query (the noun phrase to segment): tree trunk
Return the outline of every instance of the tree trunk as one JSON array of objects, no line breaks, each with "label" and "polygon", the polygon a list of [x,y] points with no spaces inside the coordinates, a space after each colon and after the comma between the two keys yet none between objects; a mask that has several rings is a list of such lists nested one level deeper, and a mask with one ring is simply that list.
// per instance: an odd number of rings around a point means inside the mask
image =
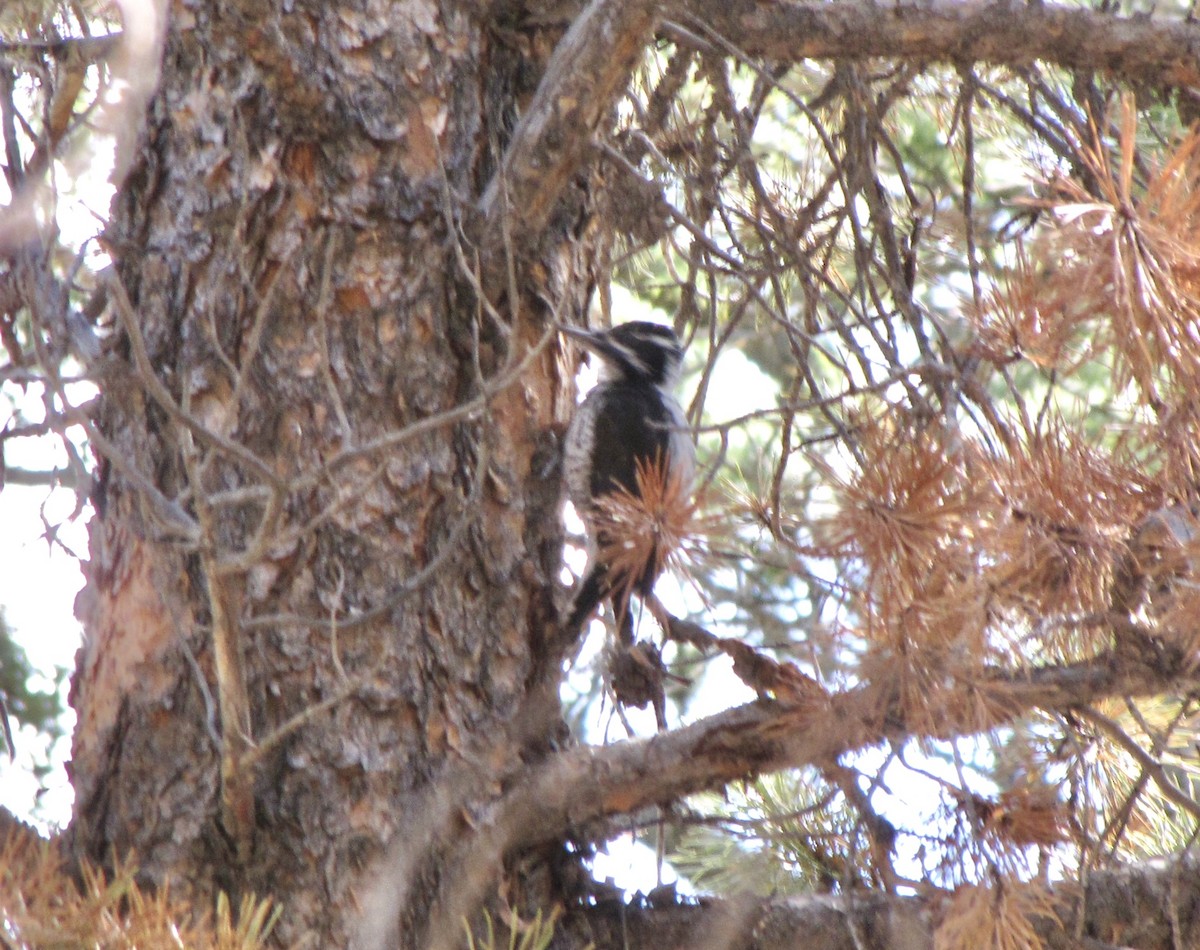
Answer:
[{"label": "tree trunk", "polygon": [[[580,313],[588,290],[586,241],[546,242],[534,280],[493,309],[474,293],[478,257],[459,229],[460,207],[480,196],[510,129],[515,100],[537,79],[539,38],[489,22],[489,7],[465,2],[370,4],[302,0],[280,6],[243,2],[175,6],[166,30],[162,78],[107,235],[120,280],[111,287],[119,329],[110,339],[100,429],[109,441],[91,529],[91,562],[79,612],[88,633],[71,694],[79,719],[72,766],[75,794],[74,852],[101,862],[134,849],[143,875],[206,901],[219,889],[273,895],[287,908],[277,934],[285,945],[340,946],[349,943],[365,893],[364,872],[400,827],[429,831],[432,786],[439,788],[440,834],[463,834],[470,804],[495,790],[441,781],[452,766],[485,765],[492,781],[549,746],[561,730],[553,673],[533,660],[554,622],[561,543],[556,438],[572,408],[570,371],[546,336],[548,302],[563,317]],[[415,947],[439,878],[437,847],[418,873],[392,925]],[[579,201],[559,210],[564,230],[583,219]]]},{"label": "tree trunk", "polygon": [[[779,769],[828,765],[869,746],[997,728],[1034,709],[1072,711],[1109,696],[1192,695],[1196,670],[1182,651],[1135,656],[1117,645],[1086,658],[1022,670],[973,670],[972,689],[1001,691],[1006,702],[947,704],[945,716],[909,718],[889,676],[830,691],[790,665],[682,623],[672,637],[729,656],[759,699],[644,740],[565,750],[557,689],[564,654],[555,601],[562,543],[557,441],[571,408],[571,364],[556,347],[553,322],[579,319],[606,254],[605,226],[619,210],[631,230],[654,226],[665,205],[653,182],[613,174],[606,194],[577,171],[649,37],[654,0],[592,0],[581,13],[562,5],[411,0],[390,3],[228,0],[215,4],[176,4],[165,27],[161,75],[106,236],[115,269],[106,287],[114,324],[101,365],[103,393],[91,443],[100,459],[87,586],[77,606],[88,633],[73,682],[75,819],[66,839],[76,855],[106,864],[133,852],[144,878],[208,904],[217,892],[269,894],[285,907],[276,937],[283,946],[447,947],[508,862],[504,901],[544,906],[572,868],[552,861],[565,836],[594,840],[596,823]],[[724,3],[687,0],[663,33],[714,52],[691,28],[713,24],[751,56],[893,56],[1024,64],[1037,55],[1080,70],[1099,62],[1123,78],[1194,87],[1196,28],[1051,6]],[[796,907],[726,907],[611,915],[600,902],[565,925],[601,943],[766,946],[825,941],[823,900]],[[917,900],[861,901],[852,891],[844,900],[893,947],[928,945],[933,908]],[[1078,928],[1119,938],[1137,914]],[[1146,947],[1187,940],[1178,927],[1150,934]],[[666,98],[676,94],[684,72],[665,76]]]}]

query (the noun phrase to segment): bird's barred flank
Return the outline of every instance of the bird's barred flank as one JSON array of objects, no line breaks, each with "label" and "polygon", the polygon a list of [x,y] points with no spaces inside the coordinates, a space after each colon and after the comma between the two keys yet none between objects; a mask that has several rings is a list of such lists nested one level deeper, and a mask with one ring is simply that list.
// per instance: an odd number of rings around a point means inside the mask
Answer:
[{"label": "bird's barred flank", "polygon": [[[684,351],[672,328],[639,320],[597,332],[561,325],[563,332],[601,360],[599,382],[578,408],[567,432],[564,467],[568,495],[586,526],[588,537],[588,564],[573,597],[564,625],[569,633],[578,632],[606,597],[611,601],[623,640],[630,638],[629,596],[650,594],[662,565],[653,544],[646,545],[646,563],[634,568],[610,554],[613,550],[638,546],[635,539],[613,538],[620,529],[610,516],[614,500],[639,501],[649,480],[671,487],[671,497],[687,503],[694,474],[695,455],[683,410],[672,391],[678,380]],[[636,519],[623,522],[638,531]]]}]

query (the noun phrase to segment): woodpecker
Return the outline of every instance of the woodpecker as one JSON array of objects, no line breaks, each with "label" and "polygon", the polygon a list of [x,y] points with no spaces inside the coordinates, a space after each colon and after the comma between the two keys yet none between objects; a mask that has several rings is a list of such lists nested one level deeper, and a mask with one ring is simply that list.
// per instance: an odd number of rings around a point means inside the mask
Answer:
[{"label": "woodpecker", "polygon": [[573,598],[565,629],[577,633],[606,596],[612,598],[622,638],[632,640],[632,626],[628,611],[628,592],[648,596],[658,575],[651,563],[641,577],[617,577],[598,556],[605,539],[597,521],[597,502],[605,496],[624,491],[639,498],[637,467],[664,464],[665,473],[686,492],[690,492],[696,460],[684,413],[672,392],[679,378],[684,350],[672,328],[649,322],[639,321],[622,324],[609,330],[587,331],[561,324],[559,329],[601,360],[599,381],[576,411],[566,434],[564,468],[568,495],[588,530],[588,565]]}]

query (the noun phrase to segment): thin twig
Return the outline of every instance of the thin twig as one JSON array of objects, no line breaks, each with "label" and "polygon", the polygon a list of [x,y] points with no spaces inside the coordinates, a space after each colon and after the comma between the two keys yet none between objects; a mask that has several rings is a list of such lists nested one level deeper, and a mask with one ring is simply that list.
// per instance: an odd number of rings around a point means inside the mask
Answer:
[{"label": "thin twig", "polygon": [[1117,744],[1139,763],[1140,767],[1153,778],[1165,798],[1189,813],[1196,819],[1200,820],[1200,803],[1186,794],[1168,778],[1161,762],[1148,753],[1135,741],[1113,720],[1089,705],[1080,705],[1079,712],[1097,726]]},{"label": "thin twig", "polygon": [[114,298],[118,317],[128,337],[138,372],[136,377],[157,404],[176,422],[185,428],[202,442],[245,465],[263,481],[274,486],[283,487],[282,481],[270,465],[243,445],[235,442],[205,426],[201,421],[183,410],[158,377],[146,349],[144,340],[131,302],[120,279],[113,272],[108,279],[108,287]]}]

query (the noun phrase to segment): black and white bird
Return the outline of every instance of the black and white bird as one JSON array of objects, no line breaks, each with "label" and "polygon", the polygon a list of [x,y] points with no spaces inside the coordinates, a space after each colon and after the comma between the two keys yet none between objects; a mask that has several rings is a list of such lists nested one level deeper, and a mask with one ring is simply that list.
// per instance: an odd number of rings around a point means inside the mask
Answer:
[{"label": "black and white bird", "polygon": [[628,595],[633,592],[644,598],[652,590],[661,561],[650,557],[641,576],[627,577],[604,562],[600,552],[606,542],[602,511],[604,497],[621,493],[640,498],[638,467],[661,466],[660,473],[668,477],[685,497],[690,494],[696,458],[683,410],[673,394],[681,369],[683,349],[672,328],[641,320],[594,332],[561,325],[559,329],[601,360],[598,382],[575,412],[566,435],[564,466],[568,496],[586,526],[589,546],[587,567],[573,598],[565,630],[577,633],[606,596],[612,598],[619,631],[627,640],[633,631],[628,611]]}]

